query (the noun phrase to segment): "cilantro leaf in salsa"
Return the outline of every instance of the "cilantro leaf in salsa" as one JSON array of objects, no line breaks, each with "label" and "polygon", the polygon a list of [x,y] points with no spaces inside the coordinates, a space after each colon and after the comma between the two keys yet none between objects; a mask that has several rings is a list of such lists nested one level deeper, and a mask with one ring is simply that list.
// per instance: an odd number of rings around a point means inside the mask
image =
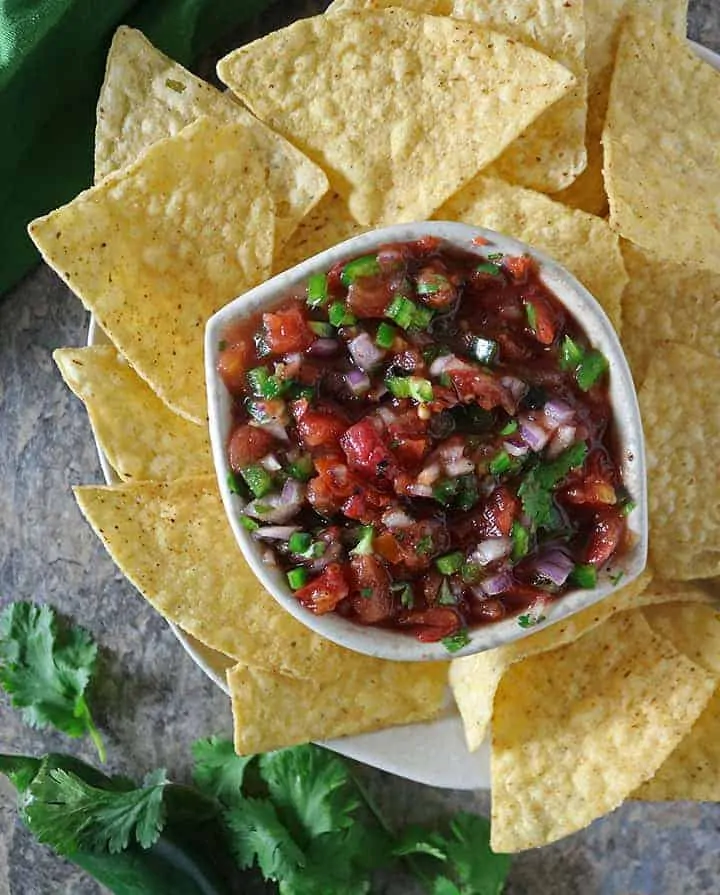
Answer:
[{"label": "cilantro leaf in salsa", "polygon": [[38,606],[28,602],[15,602],[7,606],[0,617],[0,684],[10,696],[13,707],[21,710],[24,720],[31,726],[41,728],[52,726],[74,738],[88,734],[94,742],[101,761],[105,761],[105,750],[84,696],[95,667],[97,648],[86,631],[78,626],[59,625],[53,608],[46,605]]},{"label": "cilantro leaf in salsa", "polygon": [[518,489],[518,495],[522,502],[523,511],[538,528],[546,527],[551,523],[553,516],[553,502],[552,491],[572,469],[582,465],[587,455],[586,443],[578,442],[567,449],[554,460],[536,465],[527,473]]}]

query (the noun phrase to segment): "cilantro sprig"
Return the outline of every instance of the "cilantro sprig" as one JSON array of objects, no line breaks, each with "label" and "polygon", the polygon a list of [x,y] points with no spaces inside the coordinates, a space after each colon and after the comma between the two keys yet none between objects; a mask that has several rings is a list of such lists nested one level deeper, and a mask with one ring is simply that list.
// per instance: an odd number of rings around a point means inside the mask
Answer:
[{"label": "cilantro sprig", "polygon": [[97,648],[89,634],[80,627],[60,624],[52,608],[46,605],[38,606],[28,602],[18,601],[8,605],[0,616],[0,684],[9,695],[13,706],[20,709],[26,723],[37,728],[52,726],[74,738],[90,735],[101,761],[105,762],[105,748],[92,718],[85,695],[96,664]]},{"label": "cilantro sprig", "polygon": [[553,490],[567,475],[571,470],[582,465],[588,452],[587,445],[583,442],[578,442],[568,448],[552,461],[537,464],[528,471],[518,489],[518,495],[521,499],[523,511],[537,529],[551,526],[554,517]]}]

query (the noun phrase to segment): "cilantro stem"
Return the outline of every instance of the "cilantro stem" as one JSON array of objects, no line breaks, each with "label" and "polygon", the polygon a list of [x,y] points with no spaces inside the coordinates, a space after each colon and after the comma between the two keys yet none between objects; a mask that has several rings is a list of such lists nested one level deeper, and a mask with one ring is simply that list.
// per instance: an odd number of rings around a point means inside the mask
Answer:
[{"label": "cilantro stem", "polygon": [[100,762],[104,764],[108,760],[104,743],[96,726],[86,706],[86,721],[89,735],[96,748]]},{"label": "cilantro stem", "polygon": [[[381,812],[365,787],[360,781],[352,769],[348,769],[350,777],[369,811],[374,817],[379,825],[394,843],[397,839],[396,834],[389,823]],[[433,879],[424,873],[413,858],[408,855],[403,855],[400,859],[405,865],[426,887],[428,892],[432,891],[433,883]]]}]

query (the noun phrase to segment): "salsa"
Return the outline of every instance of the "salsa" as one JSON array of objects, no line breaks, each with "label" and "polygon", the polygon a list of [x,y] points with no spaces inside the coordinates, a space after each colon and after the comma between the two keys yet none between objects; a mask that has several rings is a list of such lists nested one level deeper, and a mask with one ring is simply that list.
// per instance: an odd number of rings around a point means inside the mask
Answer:
[{"label": "salsa", "polygon": [[317,615],[333,611],[357,623],[410,632],[423,642],[443,641],[451,652],[465,645],[469,629],[515,615],[524,628],[539,622],[545,605],[570,589],[595,587],[598,571],[621,552],[627,537],[626,516],[634,505],[624,486],[616,452],[605,357],[592,346],[580,325],[542,282],[532,257],[462,252],[428,236],[416,242],[386,245],[369,255],[351,258],[313,275],[275,309],[230,327],[221,344],[217,369],[233,398],[234,423],[228,445],[231,489],[247,498],[241,522],[265,548],[264,561],[282,568],[298,602]]}]

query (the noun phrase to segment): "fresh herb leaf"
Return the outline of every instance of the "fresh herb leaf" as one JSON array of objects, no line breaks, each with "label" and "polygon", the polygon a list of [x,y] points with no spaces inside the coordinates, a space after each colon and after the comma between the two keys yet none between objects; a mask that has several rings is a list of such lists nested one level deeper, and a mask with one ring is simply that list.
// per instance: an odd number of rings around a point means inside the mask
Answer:
[{"label": "fresh herb leaf", "polygon": [[231,835],[230,844],[237,861],[241,869],[249,869],[257,864],[266,880],[278,881],[288,878],[292,878],[306,865],[303,853],[281,821],[273,804],[268,799],[252,798],[245,798],[226,811],[224,816]]},{"label": "fresh herb leaf", "polygon": [[459,884],[460,895],[500,895],[504,887],[511,860],[509,855],[494,853],[490,847],[490,822],[482,817],[464,812],[460,812],[450,821],[450,834],[447,838],[446,848],[448,861]]},{"label": "fresh herb leaf", "polygon": [[625,575],[625,570],[620,570],[616,573],[608,575],[610,580],[614,586],[618,586],[620,582]]},{"label": "fresh herb leaf", "polygon": [[86,702],[85,693],[95,667],[97,648],[88,633],[80,627],[58,626],[54,610],[46,605],[38,606],[28,602],[15,602],[6,607],[0,618],[0,684],[10,696],[13,706],[21,710],[24,719],[30,726],[41,728],[50,725],[75,738],[88,734],[95,745],[101,761],[105,761],[105,749]]},{"label": "fresh herb leaf", "polygon": [[230,803],[241,794],[242,786],[247,765],[253,760],[253,756],[245,757],[238,756],[231,741],[224,738],[212,737],[196,741],[191,748],[195,762],[193,770],[193,781],[198,788],[209,797],[217,799],[225,804]]},{"label": "fresh herb leaf", "polygon": [[133,837],[144,848],[149,848],[158,838],[164,826],[166,817],[163,794],[167,781],[164,769],[156,770],[146,777],[142,787],[125,791],[110,791],[90,785],[75,774],[55,767],[39,773],[27,791],[24,812],[29,826],[40,841],[50,844],[61,854],[69,854],[79,850],[119,852],[125,850]]},{"label": "fresh herb leaf", "polygon": [[292,827],[301,830],[300,845],[308,845],[315,837],[324,833],[342,829],[353,824],[352,813],[359,807],[360,802],[350,782],[346,765],[330,752],[308,745],[271,752],[260,757],[260,772],[267,785],[271,797],[283,819],[290,819]]},{"label": "fresh herb leaf", "polygon": [[530,469],[518,489],[518,495],[522,501],[523,511],[534,523],[536,527],[548,527],[553,519],[553,508],[552,489],[574,468],[582,465],[587,454],[587,445],[583,442],[577,442],[562,453],[553,461],[539,464]]},{"label": "fresh herb leaf", "polygon": [[441,642],[448,652],[453,653],[457,652],[462,649],[470,643],[471,639],[467,630],[463,628],[456,633],[447,637],[443,638]]},{"label": "fresh herb leaf", "polygon": [[6,775],[20,793],[24,793],[41,769],[42,764],[41,760],[29,756],[0,754],[0,772]]},{"label": "fresh herb leaf", "polygon": [[530,614],[519,615],[518,620],[518,625],[522,628],[528,628],[533,627],[545,620],[545,616],[537,616]]}]

